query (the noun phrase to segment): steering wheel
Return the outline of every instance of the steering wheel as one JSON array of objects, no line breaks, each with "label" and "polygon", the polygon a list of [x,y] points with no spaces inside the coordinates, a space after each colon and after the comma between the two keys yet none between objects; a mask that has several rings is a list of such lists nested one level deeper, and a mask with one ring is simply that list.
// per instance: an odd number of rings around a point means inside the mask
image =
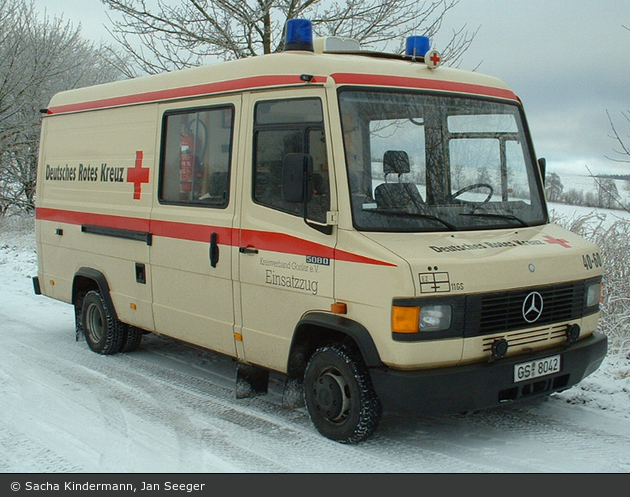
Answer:
[{"label": "steering wheel", "polygon": [[482,183],[475,184],[469,185],[459,190],[450,196],[453,201],[459,196],[466,192],[480,188],[488,189],[489,191],[488,195],[483,201],[479,202],[466,202],[471,203],[477,205],[475,206],[480,206],[486,204],[491,198],[493,194],[493,188],[490,184]]}]

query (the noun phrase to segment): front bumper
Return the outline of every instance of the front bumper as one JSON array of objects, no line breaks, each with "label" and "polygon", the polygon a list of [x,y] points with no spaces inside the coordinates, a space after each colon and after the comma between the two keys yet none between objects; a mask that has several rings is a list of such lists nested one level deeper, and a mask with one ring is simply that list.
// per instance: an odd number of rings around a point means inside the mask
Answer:
[{"label": "front bumper", "polygon": [[[607,350],[607,337],[599,332],[594,334],[571,345],[549,349],[530,354],[508,357],[490,362],[454,367],[415,371],[405,371],[375,368],[370,370],[372,381],[377,394],[386,409],[410,411],[416,413],[449,412],[469,412],[536,398],[567,389],[579,382],[598,368],[605,357]],[[552,375],[540,377],[529,381],[514,383],[513,379],[514,365],[557,354],[561,354],[561,371]]]}]

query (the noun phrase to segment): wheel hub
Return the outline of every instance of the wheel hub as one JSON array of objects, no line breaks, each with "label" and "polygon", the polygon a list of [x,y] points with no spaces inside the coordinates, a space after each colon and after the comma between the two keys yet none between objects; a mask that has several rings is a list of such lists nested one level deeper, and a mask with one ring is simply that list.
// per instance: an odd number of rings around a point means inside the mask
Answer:
[{"label": "wheel hub", "polygon": [[343,377],[338,371],[329,370],[323,372],[319,375],[315,384],[314,396],[316,403],[316,408],[324,413],[329,420],[335,422],[343,420],[346,416],[350,405],[350,399],[348,395],[349,389],[347,383]]},{"label": "wheel hub", "polygon": [[103,336],[104,332],[103,327],[103,319],[101,313],[96,305],[90,305],[86,314],[86,321],[85,326],[91,338],[94,342],[98,342]]}]

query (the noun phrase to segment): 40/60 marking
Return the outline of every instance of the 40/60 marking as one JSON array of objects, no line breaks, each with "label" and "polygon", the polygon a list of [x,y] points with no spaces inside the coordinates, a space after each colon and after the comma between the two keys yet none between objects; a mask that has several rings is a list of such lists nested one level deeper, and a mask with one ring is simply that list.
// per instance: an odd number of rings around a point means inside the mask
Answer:
[{"label": "40/60 marking", "polygon": [[582,254],[583,264],[586,270],[591,270],[594,268],[598,268],[603,266],[603,262],[601,256],[599,252],[594,252],[596,253],[583,255]]}]

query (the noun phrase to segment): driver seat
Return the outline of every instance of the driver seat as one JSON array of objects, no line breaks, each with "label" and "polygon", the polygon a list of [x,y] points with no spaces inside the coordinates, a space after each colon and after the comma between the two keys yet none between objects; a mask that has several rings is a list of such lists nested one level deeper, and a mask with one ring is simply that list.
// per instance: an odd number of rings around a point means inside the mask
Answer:
[{"label": "driver seat", "polygon": [[[422,196],[414,183],[401,182],[401,175],[410,172],[410,163],[408,155],[405,151],[390,150],[385,152],[383,159],[383,166],[385,182],[377,186],[374,192],[374,197],[378,208],[387,209],[397,209],[411,212],[419,210],[424,202]],[[388,183],[387,178],[389,174],[396,174],[398,178],[398,183]]]}]

